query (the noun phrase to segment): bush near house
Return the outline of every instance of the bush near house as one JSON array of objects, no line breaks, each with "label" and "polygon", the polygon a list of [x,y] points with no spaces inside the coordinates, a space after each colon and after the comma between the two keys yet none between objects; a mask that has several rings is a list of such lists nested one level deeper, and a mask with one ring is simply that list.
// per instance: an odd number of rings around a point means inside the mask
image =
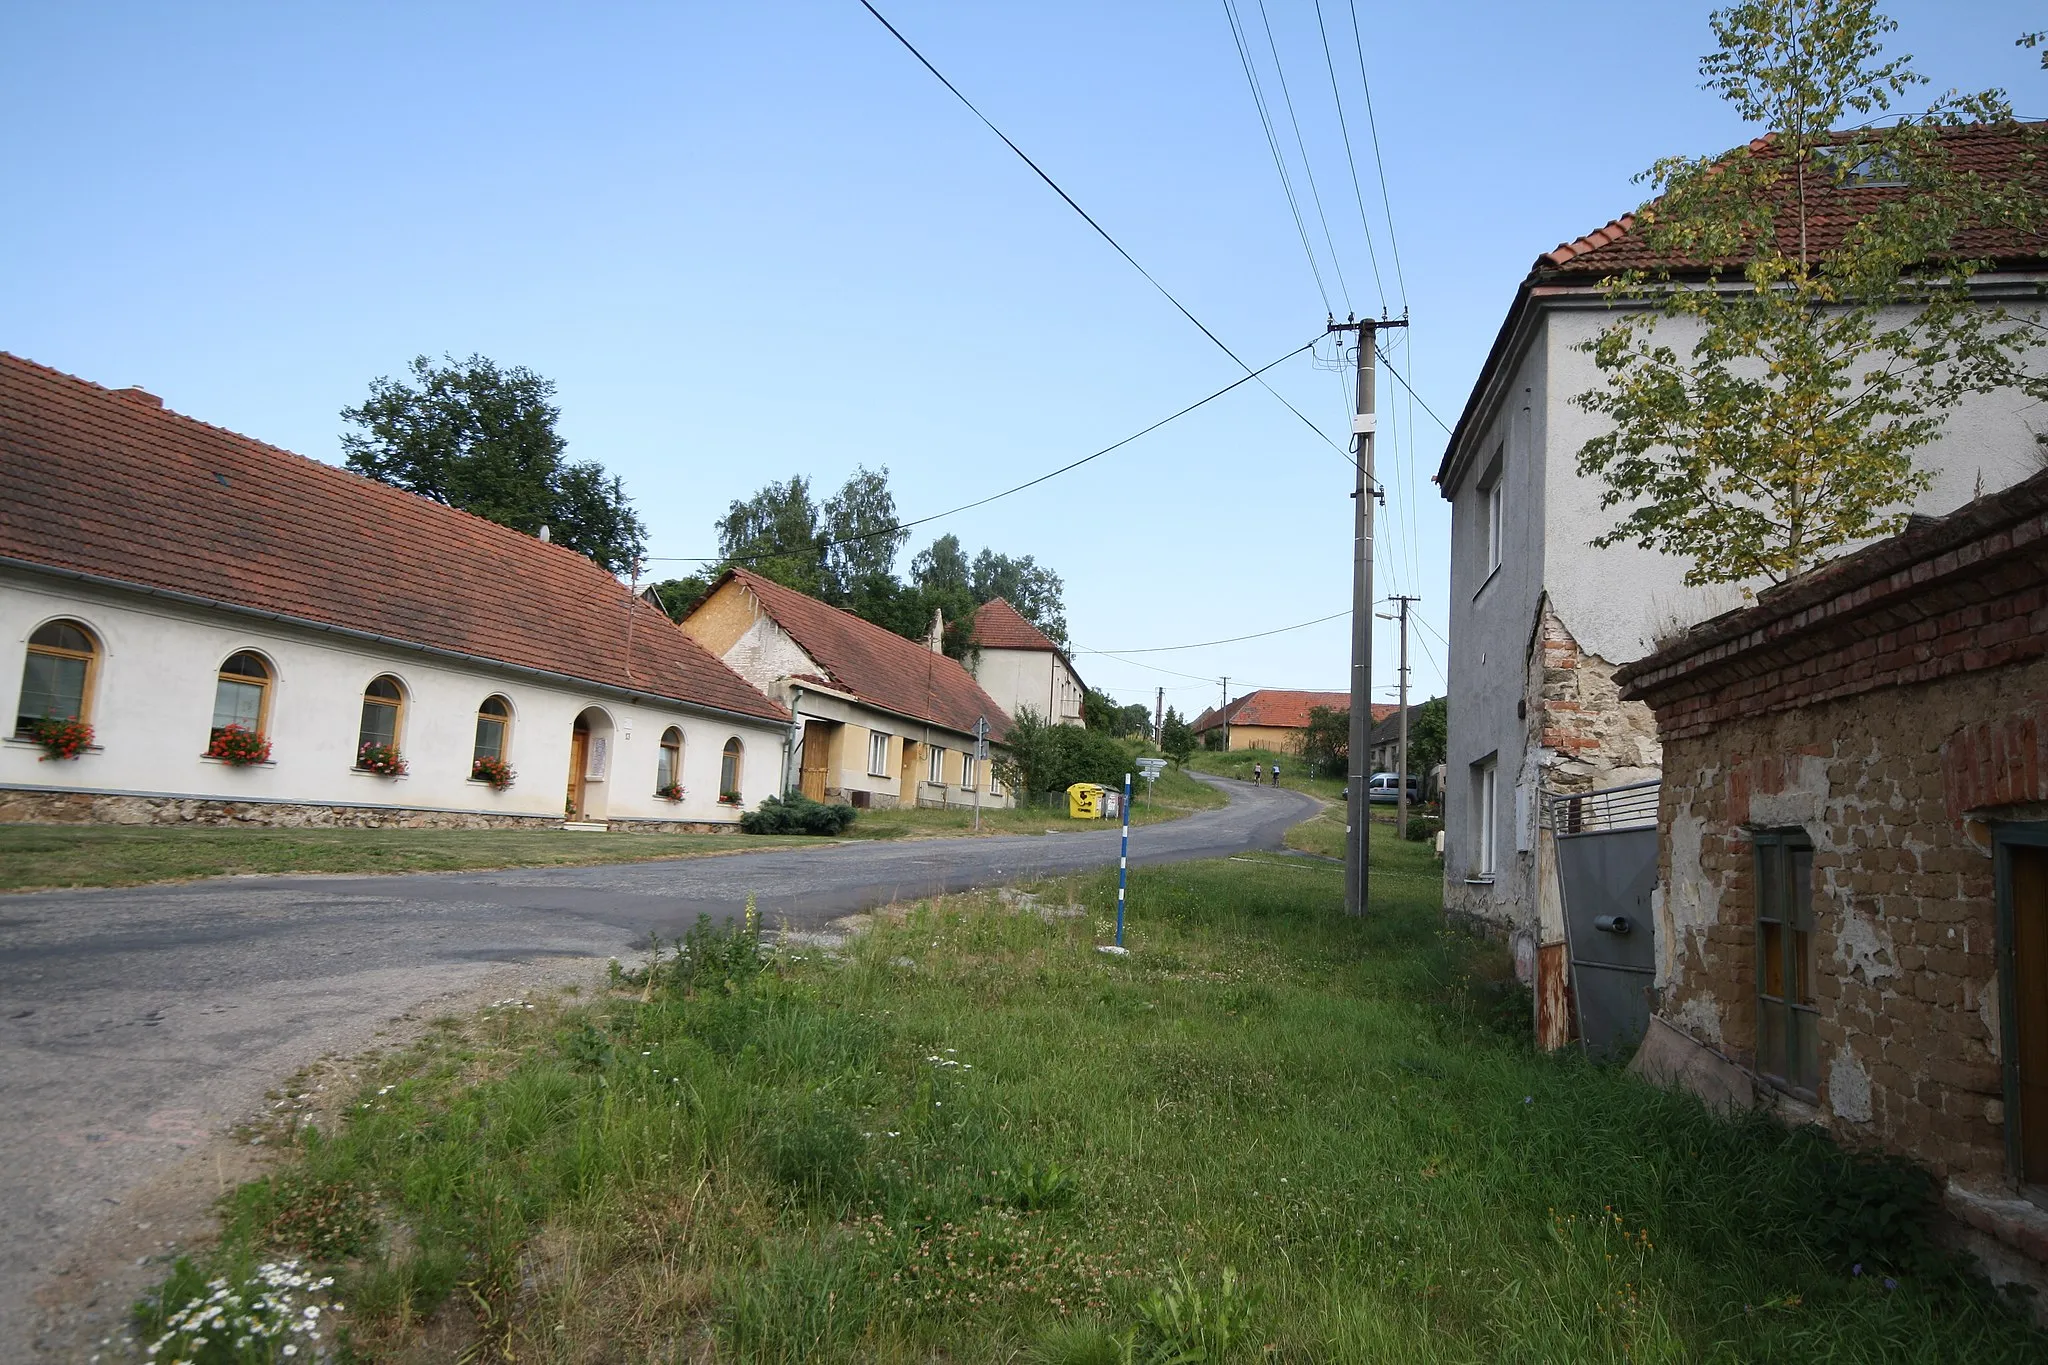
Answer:
[{"label": "bush near house", "polygon": [[784,796],[765,798],[756,810],[745,813],[741,818],[741,828],[748,834],[788,834],[833,835],[841,833],[854,822],[857,812],[851,805],[820,803],[794,791]]},{"label": "bush near house", "polygon": [[1047,723],[1031,708],[1020,708],[1006,739],[1007,755],[996,760],[998,774],[1014,790],[1034,794],[1062,792],[1075,783],[1094,782],[1121,789],[1125,775],[1135,772],[1134,760],[1140,746],[1110,737],[1104,730]]}]

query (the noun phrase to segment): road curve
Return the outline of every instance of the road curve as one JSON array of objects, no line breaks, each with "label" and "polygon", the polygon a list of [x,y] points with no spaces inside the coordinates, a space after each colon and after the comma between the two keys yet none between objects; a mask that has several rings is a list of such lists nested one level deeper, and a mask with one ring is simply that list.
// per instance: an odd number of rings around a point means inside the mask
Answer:
[{"label": "road curve", "polygon": [[[321,1055],[364,1049],[379,1026],[424,1000],[477,986],[507,965],[565,957],[627,956],[652,933],[672,938],[703,913],[730,918],[753,893],[765,924],[813,925],[877,903],[1096,867],[1116,860],[1118,833],[858,842],[708,858],[597,866],[395,876],[233,877],[167,886],[0,895],[0,1229],[0,1353],[12,1359],[29,1343],[31,1295],[77,1232],[150,1175],[258,1105],[265,1089]],[[1208,857],[1279,845],[1284,829],[1314,813],[1317,803],[1303,794],[1223,781],[1229,806],[1132,832],[1133,865]]]}]

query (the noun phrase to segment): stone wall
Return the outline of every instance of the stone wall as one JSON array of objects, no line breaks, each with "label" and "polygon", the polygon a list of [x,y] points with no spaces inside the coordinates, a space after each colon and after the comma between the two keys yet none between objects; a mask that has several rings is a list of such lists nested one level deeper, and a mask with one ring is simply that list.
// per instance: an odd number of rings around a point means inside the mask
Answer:
[{"label": "stone wall", "polygon": [[[393,829],[548,829],[562,826],[560,815],[535,816],[381,807],[217,800],[208,798],[156,797],[0,788],[0,823],[36,823],[152,825],[194,825],[224,827]],[[613,819],[607,823],[613,831],[730,833],[738,830],[735,823],[676,820]]]},{"label": "stone wall", "polygon": [[1588,791],[1656,777],[1662,760],[1655,715],[1645,703],[1623,699],[1615,679],[1617,664],[1582,650],[1564,620],[1546,603],[1534,645],[1540,656],[1532,675],[1538,716],[1537,737],[1545,790],[1566,793]]}]

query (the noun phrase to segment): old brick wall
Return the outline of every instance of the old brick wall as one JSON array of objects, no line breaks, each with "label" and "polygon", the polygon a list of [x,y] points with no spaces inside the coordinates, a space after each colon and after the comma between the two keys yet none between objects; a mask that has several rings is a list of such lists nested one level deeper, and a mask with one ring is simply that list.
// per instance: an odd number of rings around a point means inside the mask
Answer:
[{"label": "old brick wall", "polygon": [[1977,672],[1739,719],[1666,742],[1665,755],[1661,1007],[1664,1018],[1743,1067],[1752,1065],[1755,1044],[1754,871],[1750,829],[1802,828],[1814,844],[1815,980],[1820,1006],[1820,1118],[1847,1140],[1911,1155],[1947,1176],[1997,1181],[2005,1171],[1993,867],[1982,829],[1970,817],[1991,806],[2006,814],[2046,799],[2037,715],[2048,694],[2048,659],[2021,666]]},{"label": "old brick wall", "polygon": [[1661,759],[1661,747],[1654,715],[1647,703],[1623,699],[1615,679],[1616,664],[1582,650],[1566,623],[1545,603],[1535,644],[1539,657],[1532,671],[1533,703],[1545,790],[1560,792],[1588,791],[1657,776]]}]

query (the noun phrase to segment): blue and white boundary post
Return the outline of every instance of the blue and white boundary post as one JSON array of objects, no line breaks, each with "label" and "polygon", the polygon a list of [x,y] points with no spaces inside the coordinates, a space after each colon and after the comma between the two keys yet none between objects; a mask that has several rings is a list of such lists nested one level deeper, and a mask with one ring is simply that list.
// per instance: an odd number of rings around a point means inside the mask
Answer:
[{"label": "blue and white boundary post", "polygon": [[1131,775],[1127,772],[1124,780],[1122,810],[1122,834],[1120,858],[1115,943],[1118,948],[1122,947],[1126,899],[1132,782]]}]

